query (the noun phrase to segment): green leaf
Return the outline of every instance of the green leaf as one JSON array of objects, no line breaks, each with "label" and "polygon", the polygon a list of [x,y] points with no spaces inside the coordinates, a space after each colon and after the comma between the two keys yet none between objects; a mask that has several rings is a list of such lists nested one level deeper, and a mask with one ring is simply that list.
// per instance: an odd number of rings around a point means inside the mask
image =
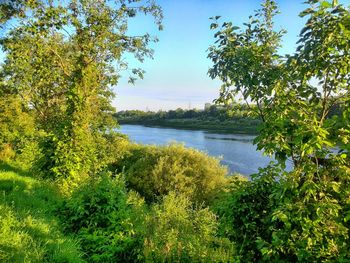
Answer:
[{"label": "green leaf", "polygon": [[[332,4],[327,1],[323,1],[322,3],[321,1],[321,6],[324,8],[331,8],[332,6]],[[333,5],[335,1],[333,0]]]}]

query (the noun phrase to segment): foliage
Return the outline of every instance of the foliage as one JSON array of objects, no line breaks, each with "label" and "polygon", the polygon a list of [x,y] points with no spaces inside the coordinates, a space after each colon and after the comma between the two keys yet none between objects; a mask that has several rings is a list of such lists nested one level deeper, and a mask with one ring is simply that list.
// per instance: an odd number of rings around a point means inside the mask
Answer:
[{"label": "foliage", "polygon": [[[273,95],[274,82],[279,79],[282,73],[281,59],[277,52],[284,30],[278,31],[273,31],[273,18],[278,12],[277,6],[275,1],[267,0],[262,3],[262,8],[257,11],[255,15],[249,17],[249,22],[244,24],[246,29],[239,31],[239,27],[235,26],[230,22],[222,24],[220,30],[215,33],[216,45],[210,47],[208,56],[214,63],[213,67],[208,71],[211,78],[218,78],[223,81],[218,101],[227,104],[233,102],[237,94],[241,94],[246,101],[250,100],[257,107],[250,109],[259,115],[264,121],[265,112],[264,110],[269,103],[268,99]],[[218,20],[221,17],[215,17],[213,22],[210,28],[215,29],[219,27]]]},{"label": "foliage", "polygon": [[74,233],[81,241],[81,245],[85,253],[85,258],[90,262],[132,262],[136,261],[138,255],[138,251],[142,245],[142,241],[138,234],[133,218],[137,216],[142,216],[143,201],[133,193],[127,193],[122,176],[118,176],[114,178],[108,175],[103,175],[88,182],[83,185],[72,194],[71,198],[66,201],[58,211],[63,225],[68,233]]},{"label": "foliage", "polygon": [[[152,112],[153,111],[128,110],[115,113],[114,116],[120,124],[138,124],[152,126],[170,127],[184,129],[194,129],[227,132],[256,134],[258,130],[258,126],[261,122],[257,117],[251,115],[246,104],[235,103],[230,105],[212,105],[208,106],[203,110],[194,109],[186,110],[179,108],[175,110]],[[249,105],[249,107],[254,107],[254,105]]]},{"label": "foliage", "polygon": [[349,225],[344,217],[348,213],[347,196],[344,195],[348,189],[349,180],[346,173],[341,167],[330,170],[322,168],[316,173],[315,168],[311,165],[306,163],[303,167],[286,174],[280,183],[281,185],[272,193],[271,198],[275,204],[275,208],[272,214],[272,223],[269,229],[273,232],[271,241],[260,240],[259,245],[263,254],[266,259],[278,261],[282,258],[288,261],[299,261],[303,262],[318,261],[322,261],[345,262],[349,260],[349,250],[348,246],[349,232]]},{"label": "foliage", "polygon": [[164,196],[162,202],[153,206],[151,212],[146,218],[146,236],[144,248],[145,262],[232,262],[234,258],[234,246],[227,239],[216,237],[217,225],[216,216],[206,208],[199,208],[195,209],[189,198],[183,195],[178,195],[171,191],[168,195]]},{"label": "foliage", "polygon": [[[348,200],[349,194],[349,117],[348,112],[350,75],[349,66],[349,8],[325,1],[307,1],[311,5],[300,16],[308,16],[308,20],[301,32],[296,53],[281,59],[277,54],[281,33],[273,30],[272,19],[277,10],[275,2],[268,0],[263,3],[263,7],[256,15],[257,19],[246,24],[246,30],[239,30],[230,23],[225,23],[216,35],[218,39],[216,46],[211,47],[209,56],[215,63],[209,74],[213,77],[219,77],[224,83],[220,99],[229,100],[238,92],[242,92],[243,96],[256,104],[263,122],[259,135],[255,141],[259,148],[270,154],[274,154],[281,168],[285,168],[285,163],[289,158],[294,164],[292,171],[278,173],[279,180],[269,196],[271,224],[263,226],[264,231],[271,231],[271,237],[260,236],[257,244],[265,261],[345,261],[349,260],[349,225],[347,217],[349,210]],[[335,104],[343,108],[342,115],[328,116]],[[250,205],[253,211],[256,205],[253,201]],[[211,26],[216,29],[219,25],[215,23]]]},{"label": "foliage", "polygon": [[[214,64],[208,75],[223,80],[223,85],[217,102],[227,105],[223,109],[213,106],[202,112],[181,110],[153,113],[121,113],[132,118],[186,119],[208,117],[224,120],[238,117],[226,110],[235,106],[245,116],[259,116],[262,124],[256,142],[258,148],[276,157],[277,162],[261,170],[249,181],[234,177],[226,178],[227,171],[217,160],[195,150],[174,144],[161,147],[130,144],[126,138],[112,131],[116,126],[111,105],[113,94],[111,87],[118,82],[120,69],[126,69],[122,54],[133,53],[140,61],[153,53],[147,46],[152,40],[149,35],[128,36],[128,20],[139,13],[150,14],[160,26],[161,10],[153,1],[107,1],[77,0],[63,1],[19,0],[0,2],[0,23],[3,28],[10,19],[17,19],[13,29],[2,30],[1,45],[5,52],[5,63],[1,69],[0,98],[0,159],[5,160],[21,160],[22,164],[30,164],[35,158],[37,170],[57,179],[55,183],[32,179],[20,169],[1,163],[0,186],[2,196],[0,200],[0,260],[6,262],[82,262],[80,248],[76,241],[67,235],[71,233],[80,240],[85,259],[92,262],[133,262],[137,261],[160,262],[228,262],[232,261],[253,262],[348,262],[350,258],[349,236],[350,232],[350,95],[350,9],[334,2],[311,0],[306,2],[311,6],[299,15],[309,18],[302,31],[294,54],[282,57],[277,53],[284,31],[274,31],[273,17],[279,12],[275,0],[265,0],[260,8],[241,29],[229,23],[218,24],[218,16],[210,27],[215,30],[216,43],[208,50]],[[122,173],[125,177],[101,173],[105,168]],[[236,94],[241,94],[247,105],[234,104]],[[60,223],[51,210],[59,204]],[[144,71],[136,69],[132,73],[142,78]],[[285,170],[287,160],[294,164],[291,170]],[[219,221],[210,209],[203,206],[210,205],[219,216]],[[68,234],[61,233],[61,224]]]},{"label": "foliage", "polygon": [[[106,164],[99,154],[100,145],[104,143],[103,138],[117,126],[111,114],[114,110],[110,103],[113,96],[112,86],[117,84],[121,69],[127,69],[127,65],[122,58],[125,53],[131,53],[142,62],[145,57],[153,55],[148,46],[153,39],[146,33],[140,36],[128,36],[128,21],[140,13],[152,15],[159,26],[162,15],[159,7],[152,1],[90,1],[74,0],[61,2],[34,0],[23,3],[17,0],[13,5],[1,4],[1,10],[9,11],[9,20],[13,14],[17,21],[12,29],[3,31],[1,42],[5,55],[5,63],[2,71],[5,80],[4,84],[11,94],[18,94],[23,106],[32,109],[37,129],[46,131],[46,136],[40,144],[42,155],[39,170],[45,169],[51,177],[74,176],[80,175],[85,176],[100,171]],[[133,73],[140,77],[143,77],[143,70],[133,68]],[[20,6],[18,11],[16,7],[17,2]],[[131,82],[135,81],[135,77],[131,77]]]},{"label": "foliage", "polygon": [[26,5],[26,2],[23,0],[4,0],[0,2],[0,29],[3,25],[3,24],[13,17],[22,16]]},{"label": "foliage", "polygon": [[[35,133],[33,117],[32,118],[31,112],[24,110],[18,96],[5,94],[6,93],[0,90],[0,94],[5,93],[1,96],[0,105],[0,160],[10,161],[15,159],[15,156],[23,162],[31,163],[35,155],[36,150],[32,149],[36,147],[35,138],[36,137]],[[24,156],[29,152],[27,148],[30,148],[30,156],[26,157]]]},{"label": "foliage", "polygon": [[149,209],[135,192],[127,192],[122,176],[118,176],[114,178],[108,175],[104,175],[89,182],[82,186],[72,194],[71,198],[64,202],[58,212],[62,223],[68,233],[74,233],[80,240],[82,248],[85,253],[85,259],[89,262],[134,262],[138,261],[155,262],[174,262],[171,260],[181,260],[181,262],[200,262],[208,258],[213,262],[230,262],[233,257],[233,245],[228,239],[216,237],[217,225],[216,216],[206,208],[196,208],[188,198],[182,195],[177,195],[172,192],[164,196],[160,204],[152,204]]},{"label": "foliage", "polygon": [[186,110],[179,108],[175,110],[152,112],[154,111],[149,111],[145,112],[140,110],[131,110],[121,111],[113,115],[119,120],[139,120],[137,121],[146,120],[160,120],[183,119],[199,119],[204,120],[215,119],[219,119],[220,121],[229,120],[233,117],[237,118],[248,117],[249,113],[249,107],[253,107],[253,105],[249,105],[238,103],[234,103],[230,105],[211,105],[203,110],[193,109]]},{"label": "foliage", "polygon": [[274,190],[277,186],[276,177],[280,173],[276,167],[271,166],[264,169],[260,168],[260,175],[253,175],[253,180],[249,181],[241,176],[233,176],[230,180],[230,184],[227,191],[222,194],[216,201],[213,208],[220,220],[220,236],[226,237],[235,242],[237,257],[242,262],[261,262],[263,257],[257,242],[262,240],[270,240],[272,232],[270,229],[271,224],[272,214],[275,204],[270,197]]},{"label": "foliage", "polygon": [[63,234],[58,224],[58,220],[53,216],[52,209],[60,200],[58,195],[50,184],[39,180],[35,180],[27,176],[23,171],[8,164],[1,163],[0,168],[0,191],[1,195],[0,202],[0,262],[7,262],[82,262],[80,248],[77,241]]},{"label": "foliage", "polygon": [[[330,3],[322,2],[313,8],[305,10],[301,15],[310,17],[300,35],[299,46],[295,54],[288,59],[286,66],[289,73],[284,81],[285,85],[282,91],[277,88],[275,107],[267,124],[258,140],[264,143],[264,148],[268,151],[275,151],[282,160],[289,157],[293,160],[295,167],[281,182],[281,189],[274,194],[275,198],[279,200],[280,205],[274,212],[274,220],[279,220],[283,222],[283,228],[274,230],[274,239],[264,252],[265,254],[294,255],[301,261],[316,259],[321,261],[328,260],[349,260],[348,250],[349,226],[344,217],[348,212],[347,200],[349,193],[349,169],[348,146],[344,146],[342,133],[349,131],[348,120],[345,113],[343,117],[326,118],[333,104],[338,101],[348,101],[349,97],[350,72],[348,65],[350,58],[346,53],[350,46],[348,39],[349,33],[349,25],[348,21],[349,9],[339,5],[334,7]],[[311,84],[312,78],[317,80],[317,87]],[[336,123],[341,126],[338,131],[333,128]],[[271,127],[272,123],[277,126],[272,133]],[[334,150],[335,145],[340,148]]]},{"label": "foliage", "polygon": [[145,198],[147,202],[152,202],[172,191],[184,194],[189,197],[191,201],[200,203],[205,202],[207,203],[214,199],[216,195],[226,183],[227,169],[219,164],[219,160],[216,159],[196,150],[186,148],[182,145],[171,144],[167,146],[153,146],[131,145],[129,151],[121,161],[115,163],[114,169],[120,172],[123,171],[125,175],[127,186],[135,190]]}]

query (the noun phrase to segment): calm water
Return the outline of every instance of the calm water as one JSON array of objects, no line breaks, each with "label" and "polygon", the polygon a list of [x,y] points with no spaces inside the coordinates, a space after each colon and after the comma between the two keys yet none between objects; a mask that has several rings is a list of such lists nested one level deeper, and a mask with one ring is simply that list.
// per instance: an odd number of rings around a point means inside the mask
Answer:
[{"label": "calm water", "polygon": [[255,136],[247,135],[223,134],[210,133],[202,131],[180,130],[179,129],[163,128],[147,127],[139,125],[121,125],[121,132],[128,135],[130,139],[138,143],[163,145],[172,142],[178,142],[183,143],[188,147],[195,148],[206,152],[210,155],[222,158],[221,163],[228,166],[231,172],[236,172],[247,175],[257,172],[259,167],[265,167],[271,160],[268,156],[263,156],[262,152],[256,150],[256,146],[251,143]]}]

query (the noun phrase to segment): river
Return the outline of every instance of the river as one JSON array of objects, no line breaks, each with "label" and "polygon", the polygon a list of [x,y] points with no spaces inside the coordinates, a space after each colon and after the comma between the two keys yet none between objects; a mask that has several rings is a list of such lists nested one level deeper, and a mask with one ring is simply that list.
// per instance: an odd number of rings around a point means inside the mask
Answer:
[{"label": "river", "polygon": [[120,131],[123,133],[128,135],[131,140],[138,143],[149,144],[164,145],[173,142],[185,143],[185,146],[195,148],[208,153],[209,155],[221,158],[221,163],[227,166],[232,173],[237,172],[244,175],[249,175],[257,172],[259,167],[265,167],[272,159],[263,155],[261,151],[256,151],[256,147],[252,142],[255,137],[251,135],[231,134],[220,134],[202,131],[184,130],[169,128],[146,127],[139,125],[122,125]]}]

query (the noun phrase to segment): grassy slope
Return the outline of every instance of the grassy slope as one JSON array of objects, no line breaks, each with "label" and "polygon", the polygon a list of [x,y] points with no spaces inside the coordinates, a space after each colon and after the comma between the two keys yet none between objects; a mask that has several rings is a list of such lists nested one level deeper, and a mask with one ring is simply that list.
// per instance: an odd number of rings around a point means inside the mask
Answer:
[{"label": "grassy slope", "polygon": [[57,218],[54,216],[53,209],[62,199],[50,184],[33,178],[26,172],[8,164],[0,163],[0,262],[82,262],[78,242],[64,235],[61,231]]}]

